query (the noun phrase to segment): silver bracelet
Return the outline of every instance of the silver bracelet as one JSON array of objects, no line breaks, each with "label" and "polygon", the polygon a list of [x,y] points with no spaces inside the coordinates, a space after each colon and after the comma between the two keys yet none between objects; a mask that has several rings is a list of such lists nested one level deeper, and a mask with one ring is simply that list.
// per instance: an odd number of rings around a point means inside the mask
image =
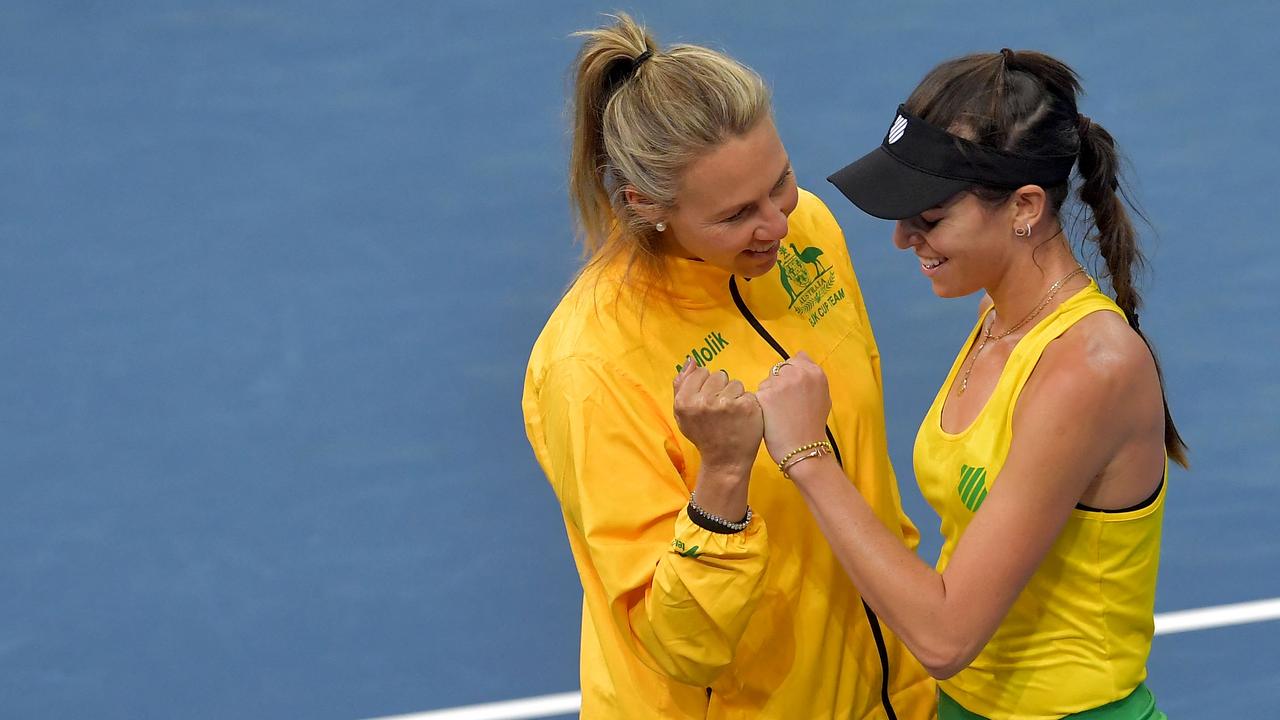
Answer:
[{"label": "silver bracelet", "polygon": [[696,491],[692,491],[690,497],[689,508],[703,518],[719,524],[735,532],[739,532],[745,530],[749,525],[752,519],[752,510],[748,504],[745,516],[741,521],[737,522],[730,521],[706,510],[699,506],[696,501]]}]

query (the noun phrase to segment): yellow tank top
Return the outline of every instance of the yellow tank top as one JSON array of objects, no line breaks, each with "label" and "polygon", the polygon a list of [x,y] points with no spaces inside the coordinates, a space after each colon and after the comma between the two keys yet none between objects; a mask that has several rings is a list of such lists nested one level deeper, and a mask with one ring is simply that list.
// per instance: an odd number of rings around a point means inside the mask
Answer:
[{"label": "yellow tank top", "polygon": [[[1162,483],[1155,500],[1134,511],[1100,512],[1076,508],[1058,538],[986,646],[969,667],[939,686],[967,709],[991,718],[1057,718],[1124,698],[1143,681],[1154,628],[1153,611],[1166,483]],[[914,450],[914,469],[923,495],[939,515],[945,541],[936,569],[943,571],[968,524],[999,477],[1012,443],[1014,407],[1045,347],[1083,317],[1098,311],[1124,312],[1092,282],[1042,320],[1017,343],[985,407],[969,427],[954,435],[942,430],[941,413],[948,392],[985,319],[985,312],[968,338],[920,428]]]}]

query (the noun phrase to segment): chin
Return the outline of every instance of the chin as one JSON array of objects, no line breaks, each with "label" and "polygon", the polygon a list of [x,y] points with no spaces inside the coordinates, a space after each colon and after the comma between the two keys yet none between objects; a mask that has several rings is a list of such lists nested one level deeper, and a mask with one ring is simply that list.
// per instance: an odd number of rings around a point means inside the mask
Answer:
[{"label": "chin", "polygon": [[954,299],[970,296],[983,288],[958,288],[951,286],[939,284],[935,282],[931,287],[932,291],[937,297],[947,299]]},{"label": "chin", "polygon": [[758,263],[742,264],[738,269],[736,274],[749,279],[753,279],[764,275],[771,271],[777,263],[776,255],[766,263]]}]

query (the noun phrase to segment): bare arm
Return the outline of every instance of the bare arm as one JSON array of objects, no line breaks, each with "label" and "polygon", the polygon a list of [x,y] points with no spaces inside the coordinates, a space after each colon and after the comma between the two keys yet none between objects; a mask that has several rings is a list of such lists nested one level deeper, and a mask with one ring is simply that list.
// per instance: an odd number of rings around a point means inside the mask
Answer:
[{"label": "bare arm", "polygon": [[[1129,424],[1123,389],[1134,369],[1124,358],[1081,362],[1070,349],[1042,360],[1043,381],[1021,399],[1015,423],[1016,440],[997,482],[962,537],[945,572],[940,574],[905,547],[878,520],[830,456],[798,463],[790,473],[849,576],[869,603],[935,677],[947,678],[966,666],[987,643],[1061,531],[1077,500],[1125,441]],[[757,394],[765,410],[766,444],[777,458],[797,446],[819,438],[830,406],[822,370],[800,355],[780,376],[762,384]]]}]

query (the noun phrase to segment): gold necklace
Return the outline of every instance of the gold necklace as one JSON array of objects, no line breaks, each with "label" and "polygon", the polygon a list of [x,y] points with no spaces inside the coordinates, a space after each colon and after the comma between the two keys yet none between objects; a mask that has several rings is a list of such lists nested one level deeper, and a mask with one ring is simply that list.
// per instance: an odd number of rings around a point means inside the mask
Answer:
[{"label": "gold necklace", "polygon": [[[1057,293],[1066,282],[1077,275],[1085,272],[1084,268],[1078,265],[1072,272],[1060,279],[1051,286],[1043,300],[1026,316],[1022,320],[998,335],[993,335],[990,329],[984,329],[984,337],[976,349],[965,372],[957,395],[962,395],[967,388],[970,375],[980,354],[988,342],[1001,340],[1016,331],[1036,316],[1050,303]],[[994,319],[991,324],[994,325]]]}]

